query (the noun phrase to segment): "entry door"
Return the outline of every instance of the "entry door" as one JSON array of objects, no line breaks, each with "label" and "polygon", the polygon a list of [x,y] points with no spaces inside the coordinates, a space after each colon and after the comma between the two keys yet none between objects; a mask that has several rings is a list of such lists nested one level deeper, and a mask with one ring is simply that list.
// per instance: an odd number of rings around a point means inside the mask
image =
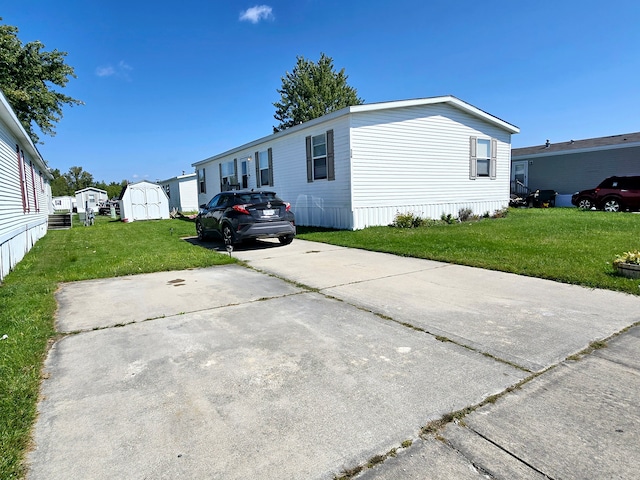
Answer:
[{"label": "entry door", "polygon": [[528,160],[523,161],[516,161],[512,163],[511,179],[512,185],[516,186],[516,181],[528,188]]}]

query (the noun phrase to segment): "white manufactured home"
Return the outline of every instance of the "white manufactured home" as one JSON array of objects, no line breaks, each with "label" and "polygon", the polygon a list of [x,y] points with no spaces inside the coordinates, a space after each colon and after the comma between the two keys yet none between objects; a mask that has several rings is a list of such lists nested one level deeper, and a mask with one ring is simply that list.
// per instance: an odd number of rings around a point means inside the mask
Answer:
[{"label": "white manufactured home", "polygon": [[169,179],[157,182],[164,190],[169,200],[169,209],[184,212],[193,212],[198,210],[198,199],[196,177],[196,173],[184,174]]},{"label": "white manufactured home", "polygon": [[0,91],[0,282],[47,231],[49,213],[53,212],[50,182],[53,178],[49,172],[45,162],[19,121],[3,94]]},{"label": "white manufactured home", "polygon": [[275,190],[282,199],[291,203],[298,225],[353,229],[390,224],[397,214],[410,212],[422,217],[439,218],[443,213],[457,216],[460,209],[468,208],[478,215],[508,207],[510,192],[511,135],[519,132],[518,128],[453,96],[438,97],[351,106],[192,164],[197,172],[199,204],[205,203],[220,191],[236,188],[267,188]]},{"label": "white manufactured home", "polygon": [[72,212],[76,207],[76,201],[77,203],[76,197],[66,196],[57,196],[52,198],[53,207],[54,211],[65,211]]},{"label": "white manufactured home", "polygon": [[91,208],[97,215],[98,209],[100,204],[108,200],[108,195],[106,191],[95,187],[89,187],[82,189],[75,192],[77,212],[82,213]]}]

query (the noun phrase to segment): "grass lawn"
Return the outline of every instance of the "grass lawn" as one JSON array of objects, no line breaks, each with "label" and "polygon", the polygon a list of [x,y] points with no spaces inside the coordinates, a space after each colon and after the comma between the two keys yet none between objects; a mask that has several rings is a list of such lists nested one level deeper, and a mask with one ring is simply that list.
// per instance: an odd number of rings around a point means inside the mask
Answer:
[{"label": "grass lawn", "polygon": [[615,274],[611,264],[616,255],[626,251],[640,249],[640,214],[583,211],[573,208],[549,209],[510,209],[506,218],[406,229],[387,227],[372,227],[357,231],[326,231],[299,227],[298,238],[345,246],[466,265],[538,277],[590,287],[609,289],[640,295],[640,281],[623,278]]},{"label": "grass lawn", "polygon": [[25,473],[20,463],[29,446],[30,430],[35,419],[42,363],[49,343],[55,336],[53,319],[56,308],[54,293],[61,282],[110,277],[159,271],[204,267],[234,262],[228,256],[184,242],[181,237],[196,235],[194,223],[189,221],[171,220],[136,222],[126,224],[103,217],[97,217],[95,226],[89,227],[78,226],[72,229],[48,232],[6,278],[0,289],[0,337],[7,335],[6,340],[0,340],[0,479],[22,478]]},{"label": "grass lawn", "polygon": [[[49,343],[55,338],[53,319],[56,307],[54,293],[61,282],[209,266],[233,262],[228,256],[181,241],[181,237],[195,235],[194,222],[180,220],[148,221],[126,224],[99,216],[94,227],[79,226],[67,231],[51,231],[41,239],[0,286],[0,336],[7,334],[8,338],[0,341],[0,479],[22,478],[24,473],[21,462],[29,446],[30,430],[35,419],[42,363]],[[573,209],[510,210],[506,218],[406,229],[374,227],[358,231],[330,231],[299,227],[299,238],[347,246],[505,271],[594,287],[618,290],[638,295],[640,281],[621,278],[614,274],[611,264],[616,254],[640,248],[640,215],[584,211]]]}]

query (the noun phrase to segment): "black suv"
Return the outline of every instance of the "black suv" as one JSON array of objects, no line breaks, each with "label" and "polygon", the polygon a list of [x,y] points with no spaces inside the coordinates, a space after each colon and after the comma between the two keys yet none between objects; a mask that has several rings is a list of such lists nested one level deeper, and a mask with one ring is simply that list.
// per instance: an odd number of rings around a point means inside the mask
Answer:
[{"label": "black suv", "polygon": [[201,205],[196,220],[196,229],[199,240],[204,240],[210,235],[214,235],[222,239],[227,246],[247,240],[262,238],[278,238],[281,244],[285,245],[291,243],[296,233],[294,213],[290,211],[290,204],[281,200],[273,191],[256,190],[252,191],[237,190],[220,193],[211,199],[207,205]]},{"label": "black suv", "polygon": [[575,193],[572,197],[572,204],[583,209],[587,209],[596,208],[614,212],[626,210],[636,210],[640,209],[640,176],[614,176],[608,178],[603,181],[594,189],[585,190]]}]

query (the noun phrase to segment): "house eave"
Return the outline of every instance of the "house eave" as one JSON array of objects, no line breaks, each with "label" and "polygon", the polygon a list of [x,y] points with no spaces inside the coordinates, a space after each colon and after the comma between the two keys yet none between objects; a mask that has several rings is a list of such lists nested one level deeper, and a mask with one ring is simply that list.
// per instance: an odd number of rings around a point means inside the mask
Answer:
[{"label": "house eave", "polygon": [[0,91],[0,117],[15,136],[23,142],[23,149],[27,151],[35,160],[39,165],[43,173],[49,180],[53,180],[53,176],[50,172],[46,163],[28,134],[23,127],[2,91]]}]

